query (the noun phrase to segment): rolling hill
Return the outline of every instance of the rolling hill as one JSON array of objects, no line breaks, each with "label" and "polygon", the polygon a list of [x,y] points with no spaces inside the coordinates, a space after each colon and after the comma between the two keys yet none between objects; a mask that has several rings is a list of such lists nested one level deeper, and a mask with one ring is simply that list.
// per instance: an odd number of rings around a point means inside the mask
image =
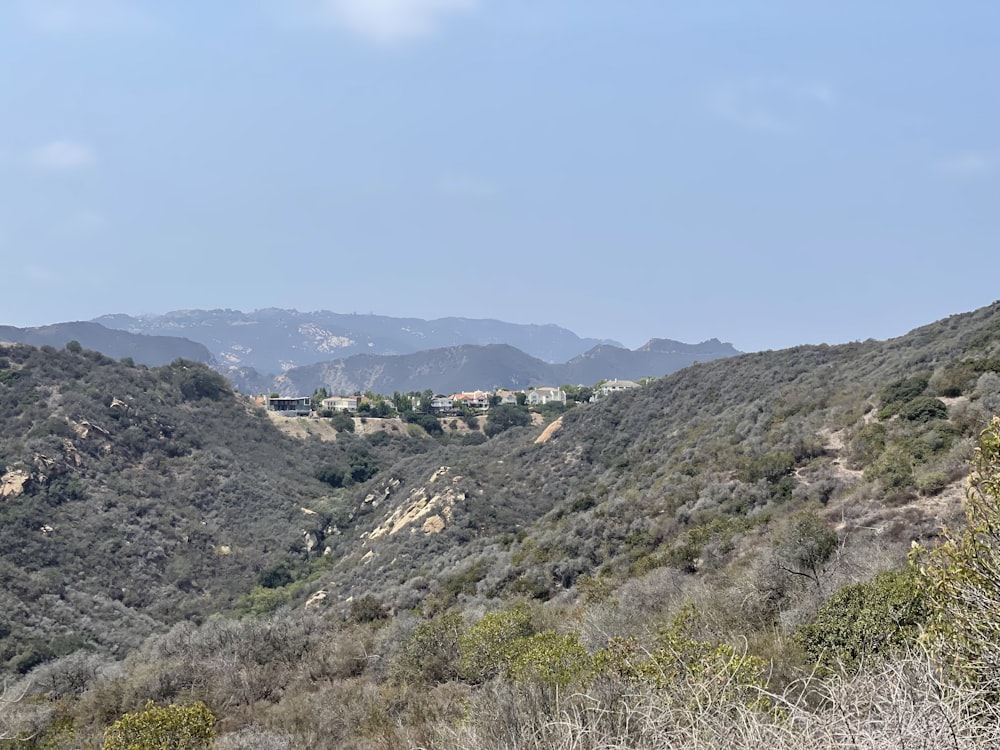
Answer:
[{"label": "rolling hill", "polygon": [[0,342],[4,341],[61,348],[70,341],[76,341],[85,348],[99,352],[116,359],[130,358],[141,365],[156,366],[166,364],[180,358],[205,363],[214,363],[214,358],[206,347],[188,339],[169,335],[150,335],[131,333],[106,327],[97,323],[77,321],[30,328],[18,328],[10,326],[0,326]]},{"label": "rolling hill", "polygon": [[230,373],[230,377],[242,391],[250,393],[276,391],[285,395],[309,394],[321,386],[331,393],[375,392],[390,396],[393,392],[421,392],[426,389],[445,394],[468,390],[525,389],[535,386],[570,384],[591,385],[605,379],[639,380],[651,376],[658,377],[695,363],[740,354],[732,346],[714,340],[694,345],[655,340],[634,351],[606,344],[599,345],[565,363],[557,364],[544,362],[508,345],[498,344],[483,346],[465,345],[394,356],[357,355],[349,358],[293,368],[273,379],[256,377],[250,373]]},{"label": "rolling hill", "polygon": [[[839,590],[904,566],[912,542],[931,543],[944,523],[960,518],[962,490],[978,434],[1000,410],[1000,302],[887,340],[811,346],[701,361],[627,392],[487,438],[447,426],[436,439],[402,420],[359,419],[332,440],[303,419],[294,439],[216,373],[193,361],[152,368],[119,363],[94,352],[6,345],[0,351],[0,569],[11,584],[3,590],[4,669],[54,687],[30,705],[46,707],[38,738],[72,727],[68,742],[94,736],[112,717],[155,701],[206,700],[230,746],[447,746],[457,727],[531,726],[563,708],[536,673],[478,673],[468,645],[488,627],[517,626],[528,643],[585,661],[665,648],[704,650],[734,643],[766,667],[764,679],[775,695],[812,667],[794,640]],[[621,709],[601,691],[636,684],[574,682],[608,712]],[[648,349],[673,350],[673,343],[651,342]]]}]

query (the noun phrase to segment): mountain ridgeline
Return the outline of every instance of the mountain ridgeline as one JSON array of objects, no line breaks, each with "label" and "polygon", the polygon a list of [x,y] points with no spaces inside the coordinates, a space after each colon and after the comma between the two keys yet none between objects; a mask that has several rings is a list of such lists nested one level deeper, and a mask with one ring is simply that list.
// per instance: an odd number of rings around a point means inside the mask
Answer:
[{"label": "mountain ridgeline", "polygon": [[36,328],[0,327],[0,340],[60,347],[73,340],[86,349],[149,366],[165,365],[178,358],[206,363],[229,378],[232,384],[243,393],[307,394],[322,386],[332,393],[433,391],[441,393],[502,387],[513,389],[569,383],[587,385],[611,378],[634,380],[666,374],[693,363],[738,354],[736,349],[715,339],[693,345],[657,338],[633,352],[613,343],[581,338],[557,326],[516,325],[498,321],[452,318],[433,321],[267,309],[248,314],[228,310],[204,311],[193,310],[139,318],[112,314],[91,322],[62,323]]},{"label": "mountain ridgeline", "polygon": [[633,352],[614,342],[583,338],[555,325],[521,325],[492,320],[449,318],[428,321],[409,318],[271,309],[246,313],[229,310],[191,310],[138,318],[114,314],[97,318],[97,323],[134,334],[184,336],[203,345],[212,351],[214,367],[225,374],[242,393],[308,394],[320,386],[335,394],[368,391],[385,394],[430,389],[439,393],[502,387],[514,389],[569,383],[591,385],[602,379],[615,378],[633,380],[669,373],[692,363],[740,353],[735,348],[716,339],[693,345],[657,338]]},{"label": "mountain ridgeline", "polygon": [[148,316],[106,315],[94,320],[99,324],[131,333],[182,336],[201,343],[210,349],[223,367],[248,368],[264,374],[278,374],[290,368],[362,354],[400,355],[467,344],[476,345],[506,344],[547,362],[563,362],[600,344],[617,342],[582,338],[568,330],[554,325],[522,325],[482,319],[446,318],[428,321],[423,319],[336,313],[328,311],[306,312],[269,308],[248,313],[232,310],[187,310]]},{"label": "mountain ridgeline", "polygon": [[138,363],[153,366],[168,364],[176,359],[185,359],[210,364],[215,362],[213,355],[204,345],[183,337],[167,335],[139,335],[106,327],[97,323],[80,321],[60,323],[40,327],[22,328],[0,325],[0,341],[30,344],[36,346],[53,346],[59,348],[74,340],[87,349],[100,352],[115,359],[131,359]]},{"label": "mountain ridgeline", "polygon": [[[1000,302],[890,339],[711,358],[715,343],[696,353],[672,342],[653,341],[642,350],[657,357],[681,354],[700,360],[637,389],[562,410],[541,410],[528,424],[485,435],[489,417],[453,419],[436,432],[396,419],[355,418],[334,434],[320,429],[328,420],[283,418],[268,413],[203,364],[182,359],[160,367],[124,364],[92,351],[11,344],[0,347],[0,564],[3,577],[2,668],[12,677],[31,674],[34,704],[51,710],[27,726],[49,748],[91,743],[112,718],[152,700],[166,704],[202,699],[220,718],[220,747],[501,747],[511,731],[551,731],[573,688],[606,706],[593,732],[626,704],[600,691],[635,690],[644,673],[629,671],[642,654],[682,654],[680,707],[694,680],[714,670],[754,666],[772,696],[819,667],[801,629],[819,622],[836,592],[905,566],[912,542],[933,543],[943,523],[957,519],[976,439],[1000,408]],[[537,377],[546,363],[523,354],[511,377]],[[655,689],[662,698],[675,674],[659,664]],[[451,370],[467,368],[463,347],[448,347]],[[525,651],[489,652],[494,636]],[[507,362],[506,346],[473,346]],[[339,383],[319,368],[311,378]],[[750,661],[733,661],[737,643]],[[400,374],[392,389],[410,390]],[[709,654],[730,655],[706,667]]]},{"label": "mountain ridgeline", "polygon": [[633,351],[604,344],[561,364],[550,364],[530,356],[509,345],[458,346],[396,356],[357,355],[346,359],[293,368],[273,379],[231,376],[245,392],[267,392],[274,390],[285,395],[310,393],[317,387],[324,386],[330,393],[353,393],[360,390],[382,393],[421,391],[428,388],[438,393],[450,393],[467,390],[524,389],[534,386],[565,384],[593,384],[606,379],[637,380],[673,372],[697,361],[705,361],[739,354],[732,346],[715,340],[696,345],[654,340],[641,349]]}]

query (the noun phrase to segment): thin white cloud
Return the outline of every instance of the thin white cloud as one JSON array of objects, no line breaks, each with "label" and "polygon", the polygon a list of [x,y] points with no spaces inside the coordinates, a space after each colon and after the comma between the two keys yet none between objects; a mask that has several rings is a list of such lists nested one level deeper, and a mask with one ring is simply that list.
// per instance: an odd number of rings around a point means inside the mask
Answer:
[{"label": "thin white cloud", "polygon": [[33,0],[22,0],[20,7],[22,15],[28,24],[39,31],[54,34],[73,34],[129,31],[150,28],[153,24],[151,18],[137,7],[135,3],[127,0]]},{"label": "thin white cloud", "polygon": [[825,105],[832,105],[836,103],[836,95],[830,87],[824,84],[815,84],[803,90],[803,95]]},{"label": "thin white cloud", "polygon": [[57,140],[44,145],[32,151],[30,155],[31,161],[37,166],[48,169],[62,170],[86,168],[96,163],[96,156],[92,149],[86,145],[66,140]]},{"label": "thin white cloud", "polygon": [[498,192],[496,186],[491,183],[477,178],[459,174],[450,174],[442,177],[438,180],[437,187],[439,193],[450,196],[469,198],[485,198],[493,196]]},{"label": "thin white cloud", "polygon": [[388,46],[431,35],[437,32],[446,17],[455,13],[471,11],[476,7],[478,0],[319,0],[312,15],[322,23],[337,26],[375,43]]},{"label": "thin white cloud", "polygon": [[67,233],[78,235],[84,235],[96,233],[104,229],[107,223],[106,218],[101,214],[97,212],[89,210],[81,210],[72,214],[67,221],[66,229]]},{"label": "thin white cloud", "polygon": [[719,87],[710,92],[707,98],[709,109],[717,117],[749,130],[773,135],[788,136],[800,134],[809,120],[818,108],[830,108],[836,104],[837,98],[832,88],[822,83],[797,84],[778,79],[752,79]]},{"label": "thin white cloud", "polygon": [[1000,170],[1000,151],[994,150],[992,151],[972,151],[955,154],[941,160],[936,164],[939,171],[952,175],[967,177],[982,175]]},{"label": "thin white cloud", "polygon": [[31,282],[46,283],[50,283],[58,280],[58,276],[49,268],[41,265],[29,265],[23,269],[24,277]]},{"label": "thin white cloud", "polygon": [[709,101],[715,115],[749,130],[780,135],[792,135],[799,131],[796,122],[775,112],[762,103],[755,101],[744,92],[731,88],[714,91]]}]

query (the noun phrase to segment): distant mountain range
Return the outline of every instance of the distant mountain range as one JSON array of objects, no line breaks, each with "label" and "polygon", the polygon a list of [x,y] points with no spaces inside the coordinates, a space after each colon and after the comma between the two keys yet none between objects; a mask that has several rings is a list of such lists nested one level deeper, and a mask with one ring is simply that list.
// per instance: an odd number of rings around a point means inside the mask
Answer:
[{"label": "distant mountain range", "polygon": [[509,345],[457,346],[396,356],[361,355],[292,369],[273,379],[233,378],[238,387],[249,392],[276,391],[285,395],[308,395],[320,386],[332,393],[350,393],[369,390],[388,395],[395,391],[405,393],[429,388],[440,394],[475,389],[492,390],[496,388],[519,389],[543,385],[575,384],[592,385],[600,380],[614,378],[632,380],[671,373],[698,361],[706,361],[739,354],[732,346],[714,339],[695,345],[655,338],[637,351],[601,344],[563,364],[546,363]]},{"label": "distant mountain range", "polygon": [[212,364],[216,361],[207,347],[187,338],[164,335],[141,335],[112,329],[94,322],[80,322],[59,323],[40,327],[18,328],[10,326],[0,326],[0,341],[63,348],[69,341],[77,341],[84,348],[100,352],[114,359],[132,358],[135,362],[151,366],[165,365],[179,358]]},{"label": "distant mountain range", "polygon": [[705,361],[741,353],[716,339],[693,345],[656,338],[634,352],[614,341],[580,337],[557,325],[524,325],[491,320],[448,318],[433,320],[333,313],[328,311],[308,312],[271,308],[248,313],[231,310],[186,310],[151,316],[105,315],[94,322],[135,334],[183,336],[206,346],[214,357],[214,366],[244,392],[277,392],[287,395],[311,394],[316,387],[344,393],[369,390],[382,393],[434,390],[440,393],[497,386],[523,388],[534,385],[570,383],[591,384],[605,378],[636,379],[673,372],[696,361]]},{"label": "distant mountain range", "polygon": [[181,358],[206,363],[226,375],[238,389],[246,393],[277,392],[287,395],[310,394],[320,386],[335,394],[369,390],[380,393],[432,390],[439,393],[503,387],[514,389],[568,383],[588,385],[610,378],[633,380],[667,374],[694,363],[740,354],[732,345],[713,339],[695,345],[655,338],[634,352],[613,341],[584,338],[556,325],[521,325],[492,320],[448,318],[431,321],[370,315],[348,315],[329,312],[300,313],[294,310],[267,309],[248,313],[230,310],[187,310],[152,316],[106,315],[89,322],[68,322],[33,328],[0,327],[0,340],[61,348],[72,340],[115,359],[130,358],[141,365],[160,366]]},{"label": "distant mountain range", "polygon": [[600,344],[622,345],[614,341],[584,338],[556,325],[524,325],[485,319],[446,318],[428,321],[422,319],[336,313],[327,311],[307,312],[270,308],[247,313],[233,310],[186,310],[146,316],[106,315],[93,321],[107,327],[138,334],[181,336],[203,344],[214,354],[221,368],[251,368],[260,373],[279,374],[292,368],[357,355],[405,355],[427,350],[463,345],[507,344],[545,362],[564,362]]}]

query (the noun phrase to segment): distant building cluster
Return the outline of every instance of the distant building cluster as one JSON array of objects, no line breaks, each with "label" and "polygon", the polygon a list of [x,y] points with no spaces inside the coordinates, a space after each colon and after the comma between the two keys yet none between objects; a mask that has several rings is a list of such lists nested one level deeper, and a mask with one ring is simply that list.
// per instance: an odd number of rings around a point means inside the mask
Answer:
[{"label": "distant building cluster", "polygon": [[[432,396],[429,406],[432,412],[439,415],[452,415],[463,411],[486,412],[491,406],[525,404],[529,406],[543,406],[549,404],[567,405],[567,393],[560,387],[540,386],[521,391],[498,389],[492,392],[479,390]],[[392,399],[356,394],[324,397],[317,404],[310,396],[280,396],[271,394],[260,399],[267,410],[290,416],[309,416],[315,411],[353,413],[366,410],[365,405],[377,402],[391,411],[396,411],[396,406]],[[615,393],[641,387],[633,381],[614,379],[600,382],[589,400],[598,401]],[[420,396],[411,393],[409,397],[413,408],[421,408]]]}]

